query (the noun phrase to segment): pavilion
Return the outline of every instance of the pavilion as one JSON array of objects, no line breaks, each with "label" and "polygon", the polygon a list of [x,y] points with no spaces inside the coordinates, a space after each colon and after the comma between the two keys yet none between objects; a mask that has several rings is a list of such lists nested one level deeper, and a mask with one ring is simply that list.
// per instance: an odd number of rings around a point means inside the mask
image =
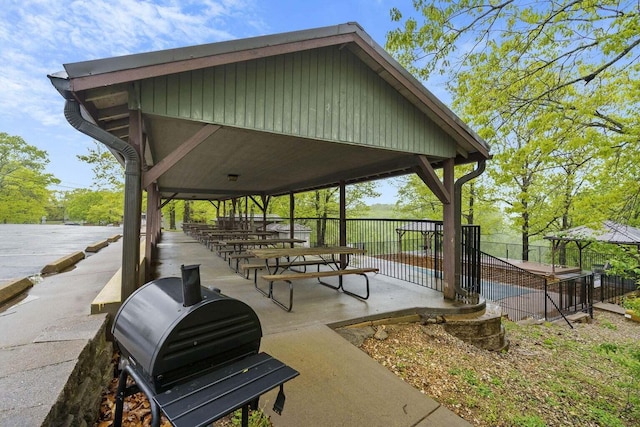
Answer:
[{"label": "pavilion", "polygon": [[[300,192],[339,186],[341,198],[341,244],[345,238],[345,185],[416,172],[443,204],[444,297],[449,300],[467,292],[459,287],[460,265],[460,197],[462,184],[482,173],[489,154],[489,146],[417,80],[384,51],[356,22],[336,26],[66,64],[63,71],[48,76],[65,101],[64,114],[73,127],[107,146],[125,167],[125,202],[121,296],[122,301],[142,283],[141,269],[153,259],[160,233],[160,208],[172,199],[221,201],[250,196],[265,210],[271,197]],[[140,215],[143,190],[147,192],[146,248],[140,256]],[[476,163],[476,170],[455,181],[455,165]],[[437,174],[436,169],[442,169],[442,179]]]}]

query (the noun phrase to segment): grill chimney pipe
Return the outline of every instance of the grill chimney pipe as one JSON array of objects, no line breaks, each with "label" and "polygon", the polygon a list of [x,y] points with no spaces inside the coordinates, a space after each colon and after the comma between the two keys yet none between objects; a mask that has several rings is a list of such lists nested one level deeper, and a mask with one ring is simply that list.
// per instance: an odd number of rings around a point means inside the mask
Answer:
[{"label": "grill chimney pipe", "polygon": [[183,306],[188,307],[194,305],[202,301],[201,284],[199,270],[199,264],[194,264],[196,265],[181,266],[183,297]]}]

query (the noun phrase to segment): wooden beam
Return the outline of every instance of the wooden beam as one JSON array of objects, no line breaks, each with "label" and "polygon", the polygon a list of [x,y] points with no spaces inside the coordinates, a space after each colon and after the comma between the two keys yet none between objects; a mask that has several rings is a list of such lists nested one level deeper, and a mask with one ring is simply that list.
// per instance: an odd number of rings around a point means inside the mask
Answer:
[{"label": "wooden beam", "polygon": [[451,201],[451,193],[440,180],[436,174],[435,171],[427,159],[425,155],[417,155],[418,163],[418,167],[416,173],[443,204],[449,204]]},{"label": "wooden beam", "polygon": [[147,186],[154,182],[163,174],[210,136],[221,128],[221,126],[208,124],[204,126],[190,138],[183,143],[171,153],[161,160],[148,171],[144,173],[143,182],[143,188],[147,188]]}]

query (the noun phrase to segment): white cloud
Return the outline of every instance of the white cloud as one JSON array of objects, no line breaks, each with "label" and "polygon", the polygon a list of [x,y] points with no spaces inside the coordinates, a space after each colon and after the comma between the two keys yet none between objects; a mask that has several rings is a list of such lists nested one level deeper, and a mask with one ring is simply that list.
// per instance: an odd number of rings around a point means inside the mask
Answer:
[{"label": "white cloud", "polygon": [[46,74],[61,70],[64,63],[213,42],[245,36],[234,32],[257,31],[235,25],[239,16],[247,23],[260,21],[254,14],[255,6],[252,0],[207,0],[203,1],[159,0],[110,0],[75,0],[67,2],[52,2],[48,0],[10,0],[0,11],[0,56],[4,59],[0,65],[0,79],[6,99],[13,101],[0,103],[0,114],[15,117],[26,115],[43,124],[56,124],[63,120],[60,113],[60,99],[46,78]]}]

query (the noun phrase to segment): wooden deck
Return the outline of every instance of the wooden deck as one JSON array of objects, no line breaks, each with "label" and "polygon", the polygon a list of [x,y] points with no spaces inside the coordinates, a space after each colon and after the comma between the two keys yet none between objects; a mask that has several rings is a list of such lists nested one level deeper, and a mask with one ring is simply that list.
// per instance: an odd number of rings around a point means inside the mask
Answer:
[{"label": "wooden deck", "polygon": [[580,273],[580,267],[567,267],[555,266],[555,268],[549,264],[545,264],[529,261],[521,261],[519,260],[509,259],[504,261],[516,266],[529,272],[540,275],[544,276],[561,275],[573,273]]}]

